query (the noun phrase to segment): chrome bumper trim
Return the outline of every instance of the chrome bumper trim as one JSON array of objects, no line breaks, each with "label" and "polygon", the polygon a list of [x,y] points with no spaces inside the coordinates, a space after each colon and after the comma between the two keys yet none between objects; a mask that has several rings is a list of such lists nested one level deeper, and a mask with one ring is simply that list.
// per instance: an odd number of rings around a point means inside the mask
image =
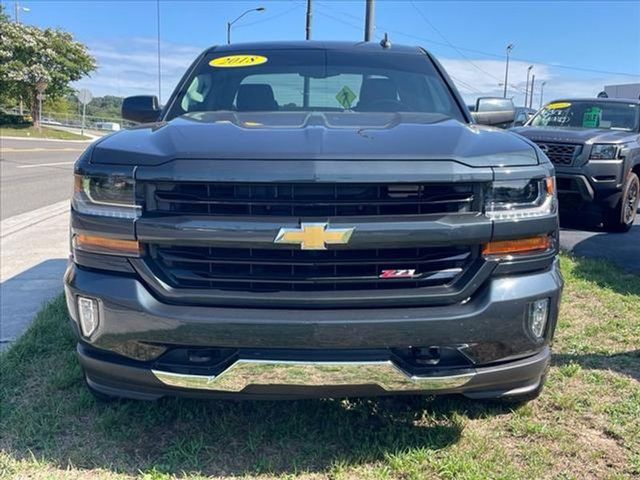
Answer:
[{"label": "chrome bumper trim", "polygon": [[235,392],[240,392],[250,385],[336,386],[377,385],[387,391],[431,391],[455,388],[465,385],[475,376],[475,372],[446,376],[411,376],[389,361],[343,362],[308,362],[265,360],[252,360],[242,359],[237,361],[219,375],[215,376],[184,374],[155,370],[151,370],[157,379],[166,385],[183,388]]}]

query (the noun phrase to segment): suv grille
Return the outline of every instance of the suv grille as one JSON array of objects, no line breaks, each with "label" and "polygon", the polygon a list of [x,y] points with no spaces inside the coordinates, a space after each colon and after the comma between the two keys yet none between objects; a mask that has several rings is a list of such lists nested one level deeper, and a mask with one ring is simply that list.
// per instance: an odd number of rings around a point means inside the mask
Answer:
[{"label": "suv grille", "polygon": [[221,215],[319,217],[405,215],[475,212],[480,211],[478,185],[461,183],[449,184],[343,184],[329,183],[299,184],[293,183],[279,184],[239,183],[180,183],[160,182],[146,185],[147,212],[163,215]]},{"label": "suv grille", "polygon": [[572,165],[575,159],[580,153],[582,149],[581,145],[573,144],[552,143],[536,142],[539,147],[540,147],[550,160],[552,162],[556,164],[567,165]]},{"label": "suv grille", "polygon": [[[410,288],[446,285],[456,279],[471,263],[478,253],[476,248],[455,246],[420,248],[364,249],[350,249],[315,251],[306,251],[294,249],[219,248],[215,247],[148,245],[149,257],[147,261],[160,277],[172,287],[245,291],[311,291]],[[380,278],[384,270],[415,270],[415,274],[407,278]]]}]

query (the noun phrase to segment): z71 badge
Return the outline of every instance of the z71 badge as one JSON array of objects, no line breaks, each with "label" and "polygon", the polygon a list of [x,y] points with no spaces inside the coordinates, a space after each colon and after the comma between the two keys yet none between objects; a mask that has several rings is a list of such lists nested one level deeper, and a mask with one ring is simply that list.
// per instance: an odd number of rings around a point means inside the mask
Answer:
[{"label": "z71 badge", "polygon": [[383,270],[379,276],[379,278],[383,279],[406,278],[414,278],[418,276],[415,269],[391,269],[389,270]]}]

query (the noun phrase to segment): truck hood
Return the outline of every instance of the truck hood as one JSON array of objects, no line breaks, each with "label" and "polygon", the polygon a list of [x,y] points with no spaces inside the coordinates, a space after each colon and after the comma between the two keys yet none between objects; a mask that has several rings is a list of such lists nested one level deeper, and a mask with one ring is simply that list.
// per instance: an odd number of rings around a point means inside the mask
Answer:
[{"label": "truck hood", "polygon": [[208,112],[182,116],[169,122],[141,126],[110,135],[95,143],[90,163],[129,165],[158,165],[174,159],[333,160],[452,160],[472,167],[525,166],[538,164],[537,152],[529,142],[515,134],[497,129],[475,125],[468,125],[441,115],[385,113],[314,113],[282,112],[256,113]]},{"label": "truck hood", "polygon": [[575,143],[621,143],[629,140],[630,137],[634,135],[632,132],[624,131],[617,131],[601,129],[571,128],[545,127],[518,127],[511,130],[535,142],[541,141],[546,142]]}]

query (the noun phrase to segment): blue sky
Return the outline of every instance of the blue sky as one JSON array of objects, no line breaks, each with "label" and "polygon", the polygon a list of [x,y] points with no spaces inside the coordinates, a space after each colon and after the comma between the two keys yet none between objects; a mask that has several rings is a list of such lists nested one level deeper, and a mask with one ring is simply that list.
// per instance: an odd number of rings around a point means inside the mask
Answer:
[{"label": "blue sky", "polygon": [[[533,63],[537,86],[545,80],[545,98],[596,94],[605,84],[640,83],[640,1],[557,1],[535,2],[513,1],[474,2],[470,1],[376,0],[376,38],[388,31],[392,42],[424,46],[436,55],[454,78],[462,94],[470,100],[480,95],[501,94],[504,75],[504,49],[509,42],[514,44],[508,91],[518,104],[523,102],[527,67]],[[112,94],[123,96],[144,93],[157,93],[156,1],[92,1],[24,0],[19,3],[31,11],[20,13],[21,21],[43,27],[61,27],[88,45],[98,60],[99,68],[92,76],[79,82],[77,86],[89,88],[96,95]],[[233,27],[233,42],[304,39],[306,0],[206,1],[160,0],[163,100],[167,97],[184,70],[198,53],[208,46],[226,42],[226,22],[249,8],[265,6],[266,12],[248,14]],[[313,39],[361,40],[365,0],[314,0]],[[9,13],[14,14],[14,1],[3,2]],[[539,101],[539,91],[536,87],[535,106]]]}]

